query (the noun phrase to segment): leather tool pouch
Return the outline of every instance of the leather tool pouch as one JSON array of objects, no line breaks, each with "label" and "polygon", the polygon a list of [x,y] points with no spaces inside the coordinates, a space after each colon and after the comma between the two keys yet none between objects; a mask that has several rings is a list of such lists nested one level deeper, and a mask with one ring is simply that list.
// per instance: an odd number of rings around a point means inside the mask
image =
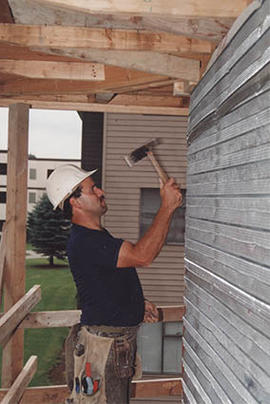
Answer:
[{"label": "leather tool pouch", "polygon": [[74,382],[70,402],[75,403],[80,403],[103,404],[107,402],[105,388],[105,369],[111,348],[114,341],[112,338],[102,337],[90,334],[83,326],[78,335],[78,340],[74,352]]}]

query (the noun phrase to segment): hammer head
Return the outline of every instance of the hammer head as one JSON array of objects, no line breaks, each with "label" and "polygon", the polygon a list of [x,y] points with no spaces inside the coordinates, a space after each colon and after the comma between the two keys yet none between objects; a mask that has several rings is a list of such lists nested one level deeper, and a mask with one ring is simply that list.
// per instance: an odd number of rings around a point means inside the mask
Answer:
[{"label": "hammer head", "polygon": [[154,146],[160,143],[160,140],[156,138],[154,139],[153,139],[149,142],[139,147],[134,150],[129,154],[125,156],[124,157],[125,160],[127,164],[131,167],[139,161],[146,157],[148,152],[152,150]]}]

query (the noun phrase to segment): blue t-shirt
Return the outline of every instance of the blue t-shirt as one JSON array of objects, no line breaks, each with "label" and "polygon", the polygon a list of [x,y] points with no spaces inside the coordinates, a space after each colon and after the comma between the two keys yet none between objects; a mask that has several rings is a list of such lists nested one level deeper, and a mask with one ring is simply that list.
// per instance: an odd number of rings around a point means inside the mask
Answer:
[{"label": "blue t-shirt", "polygon": [[141,285],[135,268],[117,268],[117,263],[119,251],[124,240],[115,238],[105,229],[101,231],[89,229],[85,227],[73,224],[67,247],[67,252],[71,270],[76,285],[82,312],[81,319],[81,324],[86,325],[131,326],[137,325],[143,320],[144,314],[144,299]]}]

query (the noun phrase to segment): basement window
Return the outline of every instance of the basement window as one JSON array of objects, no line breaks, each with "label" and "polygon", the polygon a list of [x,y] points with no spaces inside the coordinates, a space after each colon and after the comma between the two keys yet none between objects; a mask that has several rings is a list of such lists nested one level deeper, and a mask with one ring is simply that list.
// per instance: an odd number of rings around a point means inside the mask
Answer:
[{"label": "basement window", "polygon": [[[160,206],[160,190],[157,188],[141,188],[140,211],[140,236],[141,238],[151,224]],[[169,232],[166,240],[166,244],[173,244],[182,245],[184,244],[185,228],[185,200],[186,190],[182,188],[183,201],[182,206],[178,208],[175,212],[171,223]]]}]

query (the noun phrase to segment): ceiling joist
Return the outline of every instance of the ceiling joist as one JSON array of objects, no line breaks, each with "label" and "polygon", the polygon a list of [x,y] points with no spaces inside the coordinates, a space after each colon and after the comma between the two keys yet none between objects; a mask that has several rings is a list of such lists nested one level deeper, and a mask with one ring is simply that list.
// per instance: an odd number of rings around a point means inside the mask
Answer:
[{"label": "ceiling joist", "polygon": [[42,94],[46,95],[51,94],[58,95],[70,93],[71,94],[94,94],[97,92],[111,92],[132,91],[153,86],[158,86],[167,85],[173,81],[167,77],[136,71],[119,68],[117,67],[105,66],[105,81],[86,81],[64,80],[57,80],[53,79],[47,80],[20,78],[0,82],[0,94],[5,94],[5,96],[10,96],[26,94],[35,94],[37,95]]},{"label": "ceiling joist", "polygon": [[64,62],[40,61],[11,60],[6,60],[0,59],[0,73],[4,73],[17,75],[29,78],[49,79],[80,80],[101,81],[105,79],[104,65],[100,64],[88,63]]},{"label": "ceiling joist", "polygon": [[193,52],[191,53],[207,54],[212,53],[213,49],[210,42],[178,35],[133,30],[125,30],[93,28],[77,27],[35,25],[31,26],[27,25],[12,24],[0,24],[0,42],[14,44],[29,47],[75,48],[100,49],[106,50],[149,51],[183,54]]},{"label": "ceiling joist", "polygon": [[212,17],[216,18],[221,17],[237,17],[248,4],[248,0],[227,0],[224,2],[213,0],[194,0],[190,1],[182,0],[128,0],[113,0],[91,0],[91,2],[88,0],[35,0],[42,5],[52,6],[59,8],[69,9],[92,14],[129,15],[140,17],[149,16],[176,17],[189,18]]},{"label": "ceiling joist", "polygon": [[188,59],[155,52],[137,51],[129,51],[99,50],[71,48],[54,49],[41,47],[43,48],[32,48],[35,50],[57,55],[66,56],[79,59],[81,60],[102,63],[108,65],[115,66],[142,71],[154,74],[162,75],[180,79],[184,79],[196,82],[200,79],[200,62],[196,60]]},{"label": "ceiling joist", "polygon": [[[23,102],[30,105],[32,108],[43,109],[70,110],[100,112],[125,113],[144,114],[169,115],[180,116],[188,116],[188,108],[170,107],[143,106],[123,105],[100,104],[96,103],[65,102],[56,102],[33,99],[29,97],[24,96],[19,98],[20,102]],[[17,98],[0,98],[0,107],[7,107],[10,105],[18,102]]]}]

